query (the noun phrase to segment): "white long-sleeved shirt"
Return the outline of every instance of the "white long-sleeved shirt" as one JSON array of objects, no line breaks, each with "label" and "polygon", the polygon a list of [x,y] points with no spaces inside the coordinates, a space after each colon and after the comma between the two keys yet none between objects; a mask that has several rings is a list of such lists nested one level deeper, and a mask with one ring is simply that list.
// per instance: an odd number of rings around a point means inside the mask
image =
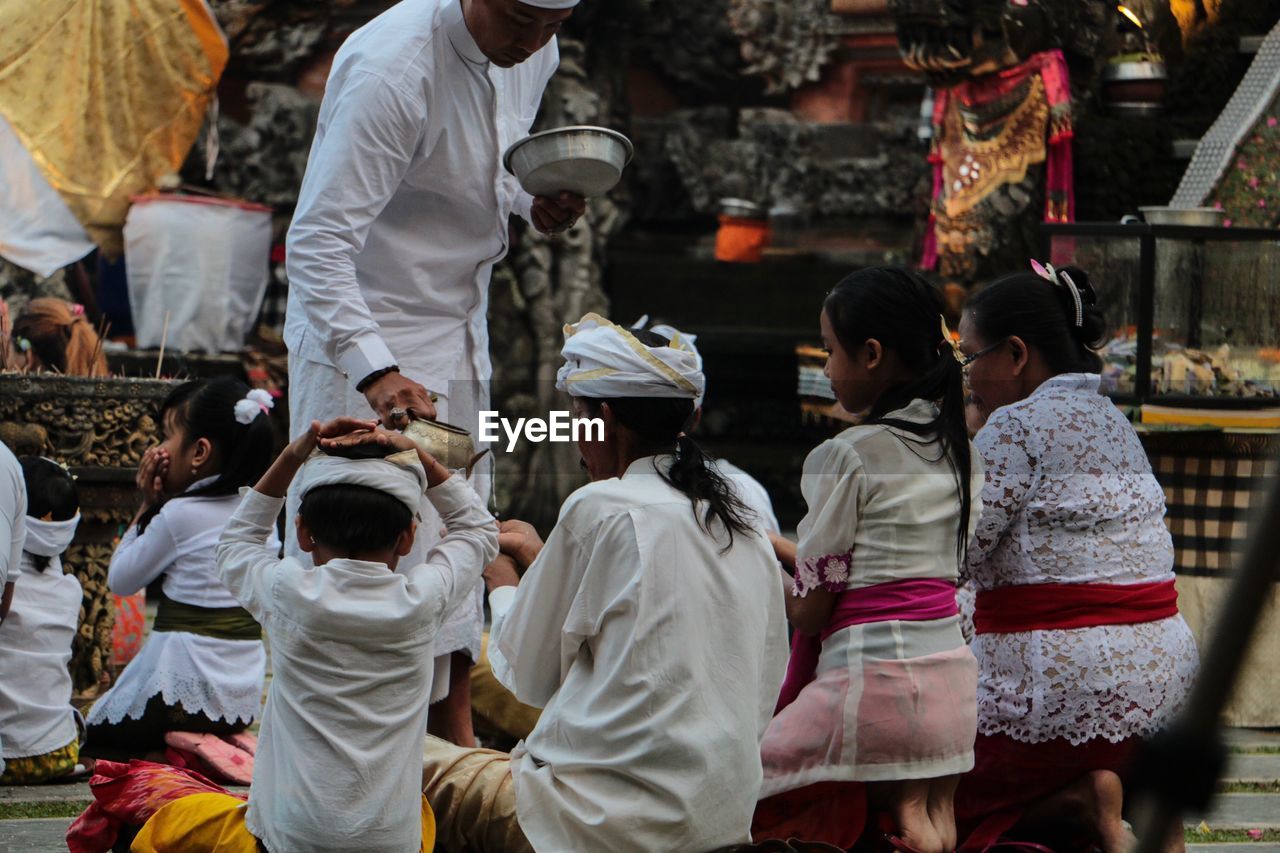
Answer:
[{"label": "white long-sleeved shirt", "polygon": [[772,714],[788,656],[785,612],[775,557],[764,535],[736,534],[729,550],[723,528],[715,538],[700,528],[688,498],[661,479],[653,465],[669,463],[669,457],[649,457],[633,462],[621,478],[592,483],[576,491],[565,503],[556,526],[518,587],[495,590],[490,599],[494,617],[488,653],[495,676],[523,702],[544,708],[538,726],[511,754],[520,826],[535,849],[551,851],[709,850],[747,841],[762,774],[759,742]]},{"label": "white long-sleeved shirt", "polygon": [[25,522],[27,503],[25,481],[20,464],[9,448],[0,442],[0,593],[5,584],[15,582],[20,571],[23,545],[26,533]]},{"label": "white long-sleeved shirt", "polygon": [[546,84],[559,63],[555,39],[526,61],[506,70],[490,64],[464,23],[460,0],[404,0],[353,34],[336,55],[288,240],[289,301],[285,337],[292,355],[337,367],[355,384],[374,371],[396,363],[415,380],[444,393],[451,378],[488,378],[487,292],[492,266],[507,253],[507,219],[513,210],[528,219],[532,200],[499,162],[506,147],[526,134],[535,117]]},{"label": "white long-sleeved shirt", "polygon": [[[170,705],[180,703],[187,711],[230,722],[250,723],[259,716],[266,671],[266,652],[259,640],[229,640],[178,631],[151,631],[138,654],[113,685],[90,709],[88,720],[91,725],[115,724],[126,718],[141,719],[150,700],[159,694]],[[169,499],[140,535],[135,525],[126,532],[113,554],[108,571],[108,585],[116,595],[132,595],[162,577],[163,595],[180,603],[209,608],[235,607],[239,603],[218,577],[215,556],[220,535],[240,501],[236,495],[200,497],[180,496]],[[189,492],[212,483],[217,478],[209,477],[191,484]],[[276,550],[280,545],[273,529],[268,545]]]},{"label": "white long-sleeved shirt", "polygon": [[450,531],[429,552],[425,563],[388,568],[385,564],[339,558],[320,566],[304,565],[290,556],[280,560],[265,543],[284,502],[248,490],[218,545],[218,566],[224,583],[263,626],[271,645],[274,674],[262,720],[246,827],[271,850],[345,851],[355,849],[377,853],[412,853],[420,847],[421,744],[426,731],[428,690],[433,674],[432,639],[448,612],[472,590],[486,564],[497,554],[497,527],[475,492],[456,475],[425,493]]}]

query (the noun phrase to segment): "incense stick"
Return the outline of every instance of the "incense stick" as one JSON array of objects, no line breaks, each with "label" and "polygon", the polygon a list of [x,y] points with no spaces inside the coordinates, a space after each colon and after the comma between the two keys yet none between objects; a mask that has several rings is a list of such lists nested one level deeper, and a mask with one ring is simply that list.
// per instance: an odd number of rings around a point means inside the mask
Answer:
[{"label": "incense stick", "polygon": [[160,378],[167,336],[167,332],[170,318],[170,312],[166,311],[162,332],[161,342],[155,375],[156,380]]},{"label": "incense stick", "polygon": [[[98,338],[91,356],[89,367],[91,376],[97,376],[97,360],[103,351],[105,339],[111,325],[104,314],[99,321],[97,331]],[[109,375],[110,371],[106,370],[102,375]]]}]

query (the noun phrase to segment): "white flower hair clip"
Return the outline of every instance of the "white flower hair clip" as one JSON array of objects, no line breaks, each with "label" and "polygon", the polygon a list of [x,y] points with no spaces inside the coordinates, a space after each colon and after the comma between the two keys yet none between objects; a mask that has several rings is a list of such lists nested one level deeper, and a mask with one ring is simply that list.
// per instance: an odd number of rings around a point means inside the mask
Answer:
[{"label": "white flower hair clip", "polygon": [[245,425],[251,424],[255,418],[262,414],[269,412],[273,407],[274,403],[273,399],[268,391],[261,389],[253,389],[242,399],[235,404],[235,417],[238,422]]},{"label": "white flower hair clip", "polygon": [[1042,264],[1034,259],[1030,259],[1031,267],[1036,274],[1055,285],[1067,288],[1073,299],[1075,310],[1074,323],[1077,329],[1083,327],[1083,303],[1079,288],[1065,271],[1055,270],[1051,263]]}]

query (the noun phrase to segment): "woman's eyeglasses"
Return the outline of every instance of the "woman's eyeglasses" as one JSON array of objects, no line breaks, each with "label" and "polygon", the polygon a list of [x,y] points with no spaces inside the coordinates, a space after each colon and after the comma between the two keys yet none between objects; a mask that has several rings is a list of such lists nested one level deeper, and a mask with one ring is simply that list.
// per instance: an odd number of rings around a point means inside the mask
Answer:
[{"label": "woman's eyeglasses", "polygon": [[966,369],[976,360],[994,351],[1007,342],[1007,338],[990,345],[974,353],[963,358],[960,363],[962,369]]}]

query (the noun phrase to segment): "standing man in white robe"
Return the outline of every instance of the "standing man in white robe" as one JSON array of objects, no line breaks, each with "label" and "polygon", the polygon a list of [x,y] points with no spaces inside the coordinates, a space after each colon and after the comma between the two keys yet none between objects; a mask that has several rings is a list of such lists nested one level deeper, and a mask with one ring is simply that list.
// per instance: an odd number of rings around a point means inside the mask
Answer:
[{"label": "standing man in white robe", "polygon": [[[506,147],[528,133],[559,57],[554,35],[579,0],[404,0],[349,37],[335,58],[288,241],[289,300],[285,336],[290,353],[290,410],[295,432],[313,421],[374,413],[389,426],[403,426],[408,415],[446,420],[477,434],[479,410],[488,408],[490,374],[486,315],[491,269],[508,251],[508,217],[514,211],[548,234],[571,226],[586,208],[579,197],[531,198],[499,162]],[[449,694],[450,701],[432,711],[432,731],[458,743],[472,744],[466,669],[479,655],[482,614],[480,590],[452,615],[438,635],[433,702]],[[417,542],[407,561],[422,560],[441,525],[425,500]],[[490,493],[490,466],[475,473],[473,483],[484,498]],[[298,497],[291,492],[287,513],[296,516]]]}]

